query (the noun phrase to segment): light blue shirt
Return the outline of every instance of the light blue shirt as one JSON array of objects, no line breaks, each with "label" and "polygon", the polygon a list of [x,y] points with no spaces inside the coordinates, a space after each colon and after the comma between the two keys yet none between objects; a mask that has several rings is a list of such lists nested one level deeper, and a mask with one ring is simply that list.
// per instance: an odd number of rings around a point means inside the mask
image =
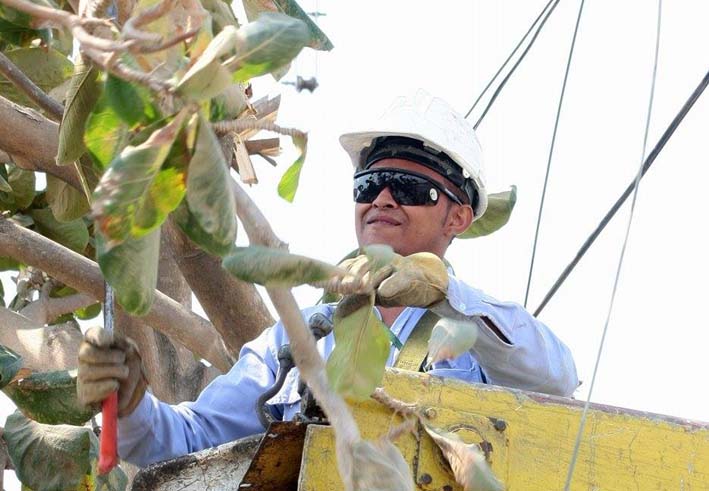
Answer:
[{"label": "light blue shirt", "polygon": [[[278,370],[278,349],[289,341],[280,321],[243,347],[238,361],[227,374],[218,377],[207,386],[196,401],[172,405],[161,402],[148,392],[132,414],[119,420],[119,452],[122,458],[141,466],[154,462],[172,458],[264,431],[255,411],[255,403],[259,396],[274,384]],[[571,352],[549,329],[517,304],[498,301],[450,276],[447,300],[431,309],[441,316],[472,320],[478,325],[479,333],[474,348],[455,359],[434,363],[428,374],[455,378],[470,382],[486,383],[563,396],[570,396],[579,384]],[[274,413],[289,421],[299,411],[298,371],[294,368],[289,374],[281,391],[269,401]],[[408,307],[403,310],[390,328],[403,344],[426,309]],[[318,340],[317,347],[323,358],[327,358],[334,348],[334,338],[332,334]],[[320,305],[302,311],[306,322],[313,313],[320,312],[331,318],[334,311],[334,305]],[[386,365],[392,367],[400,351],[393,345]],[[483,317],[492,322],[506,339],[502,339],[483,321]]]}]

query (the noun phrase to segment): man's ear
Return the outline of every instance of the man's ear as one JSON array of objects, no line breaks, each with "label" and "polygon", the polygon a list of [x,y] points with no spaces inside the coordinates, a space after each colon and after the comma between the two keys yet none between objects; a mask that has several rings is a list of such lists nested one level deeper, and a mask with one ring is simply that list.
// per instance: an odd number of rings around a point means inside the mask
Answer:
[{"label": "man's ear", "polygon": [[458,205],[450,208],[446,225],[446,232],[449,232],[452,237],[459,235],[469,228],[474,218],[474,213],[472,207],[469,205]]}]

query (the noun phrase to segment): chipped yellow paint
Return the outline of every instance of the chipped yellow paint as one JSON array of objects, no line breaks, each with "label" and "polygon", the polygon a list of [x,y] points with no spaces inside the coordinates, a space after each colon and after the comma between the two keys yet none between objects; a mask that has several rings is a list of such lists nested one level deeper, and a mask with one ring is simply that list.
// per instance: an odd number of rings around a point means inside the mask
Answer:
[{"label": "chipped yellow paint", "polygon": [[[470,385],[458,381],[391,369],[385,376],[384,387],[389,395],[406,402],[415,402],[426,408],[432,425],[457,433],[467,442],[485,443],[493,471],[505,483],[507,491],[547,491],[563,489],[583,406],[577,401],[483,385]],[[663,490],[684,491],[709,490],[709,424],[597,405],[593,405],[589,413],[571,488],[576,491],[594,491]],[[303,491],[329,491],[343,488],[337,472],[333,434],[329,427],[310,425],[304,447],[299,487]],[[404,435],[397,443],[412,470],[418,489],[451,491],[459,489],[430,438],[419,431],[419,441],[412,435]],[[378,438],[403,420],[373,400],[352,407],[364,438]]]}]

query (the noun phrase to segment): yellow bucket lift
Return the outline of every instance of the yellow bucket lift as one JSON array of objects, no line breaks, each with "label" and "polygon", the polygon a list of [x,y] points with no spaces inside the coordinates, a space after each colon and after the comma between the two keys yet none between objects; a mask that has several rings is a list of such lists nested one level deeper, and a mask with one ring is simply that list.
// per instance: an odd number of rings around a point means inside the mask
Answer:
[{"label": "yellow bucket lift", "polygon": [[[575,400],[486,385],[471,384],[397,369],[387,369],[383,388],[393,398],[419,405],[430,424],[447,432],[457,433],[465,442],[479,444],[496,475],[509,491],[547,491],[563,489],[584,404]],[[591,405],[571,486],[572,490],[626,491],[631,490],[709,490],[709,424],[601,405]],[[264,436],[248,438],[146,468],[138,474],[133,487],[134,491],[273,490],[329,491],[343,488],[337,470],[334,434],[328,425],[286,422],[272,424]],[[418,427],[417,435],[405,434],[395,442],[410,466],[414,481],[419,489],[451,491],[460,489],[440,451],[423,429]],[[378,402],[371,400],[352,406],[363,438],[377,439],[402,422],[402,418]]]}]

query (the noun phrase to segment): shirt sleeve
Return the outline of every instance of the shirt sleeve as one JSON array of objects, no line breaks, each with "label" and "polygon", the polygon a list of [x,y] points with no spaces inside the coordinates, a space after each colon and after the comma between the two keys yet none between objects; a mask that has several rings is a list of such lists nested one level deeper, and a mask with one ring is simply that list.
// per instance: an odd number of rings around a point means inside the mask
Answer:
[{"label": "shirt sleeve", "polygon": [[[471,319],[478,327],[479,333],[471,352],[481,365],[489,382],[493,384],[556,395],[570,396],[579,384],[574,361],[569,349],[547,326],[535,318],[518,304],[498,301],[471,287],[450,275],[447,299],[432,308],[438,315],[460,319]],[[499,334],[489,326],[488,321],[498,330]]]},{"label": "shirt sleeve", "polygon": [[284,333],[280,323],[261,334],[258,338],[244,345],[238,361],[229,372],[214,379],[202,392],[196,401],[172,405],[160,401],[148,392],[131,415],[119,419],[119,455],[125,460],[140,466],[176,457],[264,431],[255,411],[255,404],[258,398],[265,390],[273,385],[278,368],[277,358],[273,347],[281,344]]}]

